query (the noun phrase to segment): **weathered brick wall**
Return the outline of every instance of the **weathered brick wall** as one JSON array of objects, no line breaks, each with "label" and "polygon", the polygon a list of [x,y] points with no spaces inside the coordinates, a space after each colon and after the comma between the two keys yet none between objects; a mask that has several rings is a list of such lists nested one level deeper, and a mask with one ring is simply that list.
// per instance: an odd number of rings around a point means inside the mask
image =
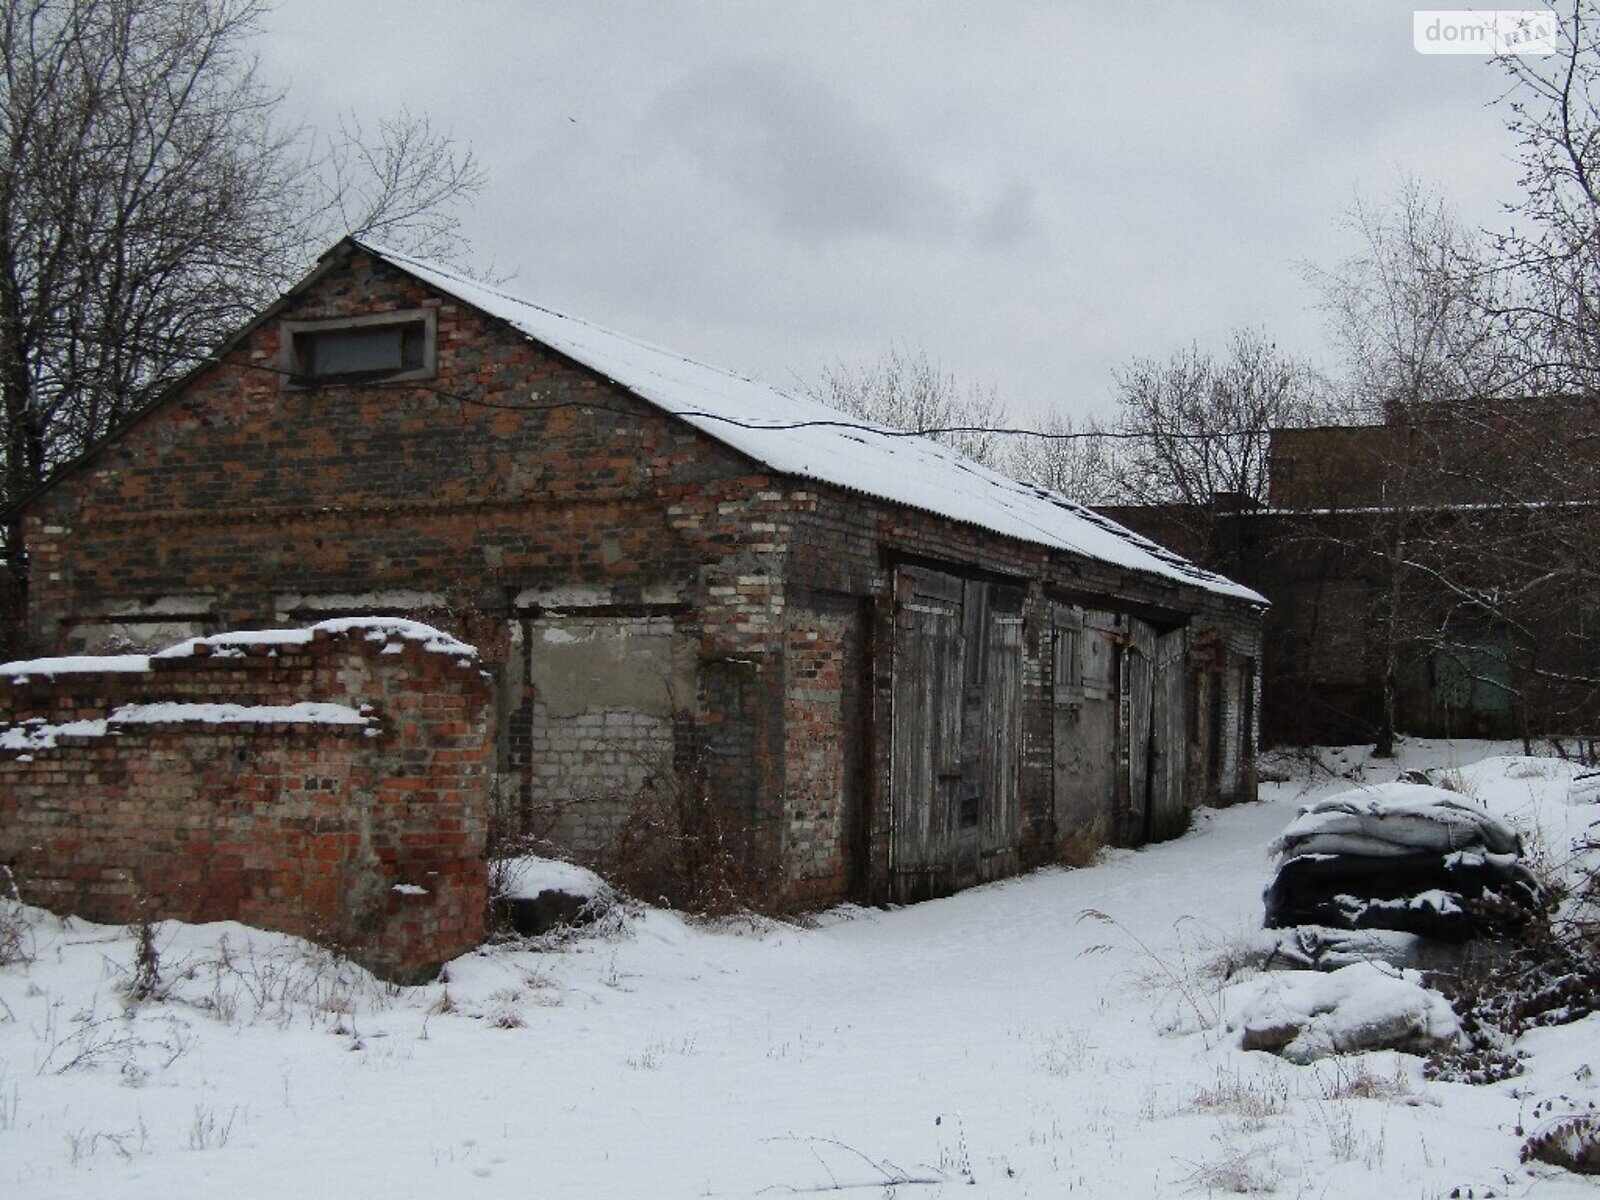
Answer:
[{"label": "weathered brick wall", "polygon": [[836,901],[851,895],[864,787],[863,674],[865,625],[870,616],[855,597],[808,596],[791,604],[785,657],[785,728],[786,732],[784,862],[789,887],[796,898],[820,902]]},{"label": "weathered brick wall", "polygon": [[[970,526],[813,483],[790,487],[791,514],[782,522],[789,550],[787,588],[871,599],[873,626],[856,645],[870,667],[870,699],[854,726],[878,731],[878,736],[863,739],[870,783],[861,790],[865,813],[844,816],[846,828],[857,828],[865,894],[879,898],[888,895],[890,830],[888,729],[891,723],[892,661],[885,648],[893,643],[892,574],[896,561],[944,563],[959,573],[982,572],[1025,583],[1020,838],[1017,857],[993,864],[997,874],[1073,856],[1085,831],[1080,820],[1058,817],[1054,784],[1054,707],[1051,701],[1050,612],[1054,599],[1071,598],[1123,611],[1157,610],[1184,615],[1193,636],[1222,647],[1215,665],[1237,698],[1248,662],[1259,660],[1260,617],[1248,607],[1173,581],[1149,578],[1028,543],[999,538]],[[1211,763],[1208,747],[1201,746],[1188,791],[1191,803],[1230,803],[1256,796],[1253,763],[1240,754],[1240,709],[1236,702],[1217,717],[1233,729],[1218,751],[1230,761]],[[856,660],[844,666],[847,678],[865,664]]]},{"label": "weathered brick wall", "polygon": [[414,979],[481,942],[486,891],[484,852],[493,740],[489,684],[474,657],[377,626],[342,631],[319,629],[306,641],[200,645],[192,656],[150,659],[143,670],[82,670],[83,662],[0,670],[0,707],[9,726],[0,737],[0,861],[10,865],[26,900],[98,921],[235,919],[336,944],[387,977]]},{"label": "weathered brick wall", "polygon": [[531,814],[564,797],[534,787],[535,760],[544,771],[555,753],[600,754],[608,733],[558,748],[563,732],[544,720],[512,639],[547,617],[591,612],[608,618],[671,617],[697,660],[682,704],[702,726],[695,733],[714,794],[744,815],[758,852],[774,853],[780,841],[782,800],[783,519],[788,493],[737,454],[557,355],[531,345],[492,319],[437,296],[388,266],[357,255],[309,287],[281,315],[314,319],[429,306],[437,311],[438,378],[411,384],[284,390],[270,366],[278,361],[278,323],[268,319],[173,399],[149,413],[31,506],[27,520],[34,583],[29,609],[32,652],[101,647],[107,639],[277,623],[312,614],[396,612],[424,615],[466,635],[463,621],[499,628],[500,768],[519,777],[523,812]]}]

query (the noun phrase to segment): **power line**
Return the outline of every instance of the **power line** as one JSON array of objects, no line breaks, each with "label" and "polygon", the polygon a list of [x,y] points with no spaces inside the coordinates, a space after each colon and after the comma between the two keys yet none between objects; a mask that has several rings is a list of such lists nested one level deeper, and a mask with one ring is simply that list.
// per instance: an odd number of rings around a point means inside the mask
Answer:
[{"label": "power line", "polygon": [[[845,417],[770,422],[749,420],[694,408],[655,406],[666,416],[712,421],[751,431],[784,432],[818,428],[842,429],[896,439],[961,435],[1019,436],[1055,441],[1073,441],[1097,438],[1128,441],[1153,438],[1195,441],[1264,436],[1271,432],[1271,427],[1213,431],[1051,430],[1024,427],[963,424],[902,429]],[[460,404],[496,410],[538,413],[577,408],[625,416],[636,416],[633,410],[612,406],[592,399],[542,402],[499,402],[459,393],[422,380],[385,381],[375,380],[359,385],[386,389],[419,390]],[[197,361],[219,366],[259,371],[290,379],[304,379],[302,375],[280,367],[203,355]],[[614,379],[623,390],[634,391]]]}]

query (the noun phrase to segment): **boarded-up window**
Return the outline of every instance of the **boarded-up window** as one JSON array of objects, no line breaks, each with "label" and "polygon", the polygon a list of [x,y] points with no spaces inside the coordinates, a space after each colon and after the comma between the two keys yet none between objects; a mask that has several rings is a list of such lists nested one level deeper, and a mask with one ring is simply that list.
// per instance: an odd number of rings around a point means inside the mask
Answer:
[{"label": "boarded-up window", "polygon": [[1056,706],[1070,706],[1083,701],[1082,675],[1082,609],[1077,607],[1056,605],[1053,614],[1054,651],[1053,656],[1053,696]]},{"label": "boarded-up window", "polygon": [[1116,669],[1115,640],[1117,636],[1117,618],[1111,613],[1085,613],[1079,653],[1080,686],[1086,699],[1099,700],[1109,699],[1113,695]]}]

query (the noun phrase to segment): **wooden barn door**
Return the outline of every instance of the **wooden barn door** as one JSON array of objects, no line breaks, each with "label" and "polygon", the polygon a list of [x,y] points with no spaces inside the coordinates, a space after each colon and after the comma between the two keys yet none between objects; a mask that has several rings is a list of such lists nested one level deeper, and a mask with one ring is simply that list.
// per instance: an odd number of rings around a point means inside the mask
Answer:
[{"label": "wooden barn door", "polygon": [[897,900],[911,900],[965,886],[1014,867],[1019,827],[1018,798],[1021,738],[1022,590],[909,565],[897,571],[890,770],[892,891]]},{"label": "wooden barn door", "polygon": [[1186,825],[1184,795],[1187,735],[1187,683],[1185,630],[1179,628],[1157,636],[1154,653],[1151,775],[1146,839],[1156,840],[1176,836]]},{"label": "wooden barn door", "polygon": [[963,689],[962,622],[963,581],[954,577],[925,569],[901,568],[896,577],[895,639],[893,649],[891,775],[891,867],[895,899],[912,899],[931,890],[933,874],[954,854],[953,842],[962,776],[960,757],[960,721]]}]

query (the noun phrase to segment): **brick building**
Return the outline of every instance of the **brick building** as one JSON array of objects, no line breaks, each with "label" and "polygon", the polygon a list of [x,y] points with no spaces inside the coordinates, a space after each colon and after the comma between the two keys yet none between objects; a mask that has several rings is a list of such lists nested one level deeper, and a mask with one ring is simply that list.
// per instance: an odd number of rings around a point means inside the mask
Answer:
[{"label": "brick building", "polygon": [[1164,505],[1106,508],[1103,513],[1251,586],[1273,601],[1264,625],[1262,724],[1269,741],[1334,743],[1373,739],[1385,723],[1415,735],[1504,737],[1592,733],[1600,713],[1600,596],[1593,584],[1594,549],[1600,546],[1600,399],[1564,397],[1456,404],[1450,410],[1395,414],[1387,424],[1272,430],[1269,453],[1269,493],[1265,505],[1219,495],[1210,506]]},{"label": "brick building", "polygon": [[501,788],[526,826],[583,857],[604,860],[642,806],[677,790],[735,817],[774,895],[800,902],[928,896],[1074,854],[1093,841],[1134,843],[1181,829],[1193,805],[1252,796],[1260,597],[1058,497],[999,476],[930,442],[866,428],[833,410],[536,306],[393,252],[346,240],[307,278],[169,394],[67,470],[23,509],[31,576],[25,629],[34,651],[89,650],[354,613],[419,616],[477,643],[494,666]]}]

